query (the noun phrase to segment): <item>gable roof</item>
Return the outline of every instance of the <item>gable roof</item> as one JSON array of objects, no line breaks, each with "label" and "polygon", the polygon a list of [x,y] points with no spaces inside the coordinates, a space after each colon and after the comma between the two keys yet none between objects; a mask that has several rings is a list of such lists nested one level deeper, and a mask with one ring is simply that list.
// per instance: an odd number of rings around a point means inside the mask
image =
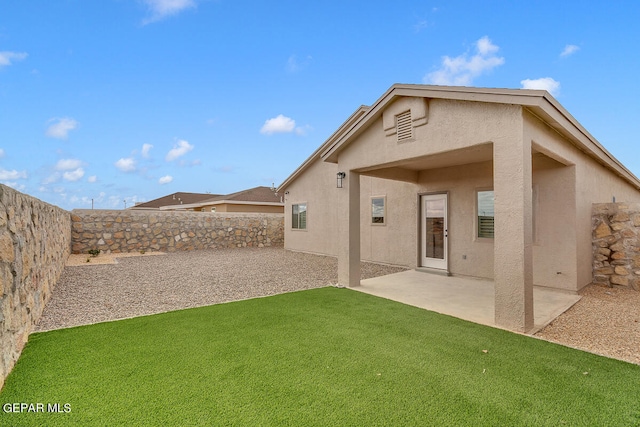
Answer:
[{"label": "gable roof", "polygon": [[362,106],[346,121],[297,169],[280,185],[279,189],[284,189],[315,161],[319,159],[328,162],[337,163],[339,153],[344,149],[374,121],[380,117],[385,109],[399,97],[417,97],[521,105],[559,133],[579,149],[636,187],[640,190],[640,180],[634,175],[611,154],[556,100],[547,91],[541,90],[484,88],[403,84],[395,84],[388,90],[370,107]]},{"label": "gable roof", "polygon": [[281,195],[277,193],[271,188],[263,186],[259,186],[253,188],[226,195],[219,195],[212,197],[202,200],[188,204],[171,204],[159,207],[160,210],[181,209],[190,209],[205,206],[225,204],[241,204],[264,205],[273,205],[284,206]]},{"label": "gable roof", "polygon": [[220,201],[240,201],[265,202],[280,203],[280,196],[271,187],[260,186],[227,195],[214,198],[211,200]]},{"label": "gable roof", "polygon": [[137,204],[129,209],[158,209],[163,206],[196,203],[200,201],[210,199],[219,196],[208,193],[199,193],[177,192],[146,202]]}]

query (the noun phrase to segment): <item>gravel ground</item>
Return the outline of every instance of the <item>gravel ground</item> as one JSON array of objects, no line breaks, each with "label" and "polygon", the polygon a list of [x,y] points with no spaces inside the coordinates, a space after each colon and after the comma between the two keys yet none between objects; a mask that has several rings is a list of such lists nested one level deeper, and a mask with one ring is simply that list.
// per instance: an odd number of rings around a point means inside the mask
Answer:
[{"label": "gravel ground", "polygon": [[590,285],[581,292],[581,300],[546,327],[537,333],[537,337],[565,345],[633,363],[640,364],[640,292],[630,289],[619,287],[610,288],[598,285]]},{"label": "gravel ground", "polygon": [[[86,263],[86,255],[70,259],[36,328],[41,331],[94,323],[281,293],[327,286],[337,282],[337,262],[336,258],[286,251],[281,248],[231,249],[172,253],[159,256],[146,256],[117,255],[117,264],[103,264],[115,261],[114,257],[102,255]],[[640,364],[640,292],[622,288],[611,288],[592,285],[582,291],[582,299],[535,336],[540,338],[587,351]],[[369,263],[362,263],[362,277],[369,278],[399,272],[402,268]]]},{"label": "gravel ground", "polygon": [[[300,290],[322,287],[337,283],[337,262],[335,258],[288,251],[281,248],[243,248],[170,253],[159,256],[133,256],[119,257],[116,264],[105,264],[113,261],[113,256],[101,255],[87,263],[86,256],[71,257],[36,328],[37,332],[132,317]],[[376,277],[405,270],[401,268],[369,263],[362,263],[362,278]]]}]

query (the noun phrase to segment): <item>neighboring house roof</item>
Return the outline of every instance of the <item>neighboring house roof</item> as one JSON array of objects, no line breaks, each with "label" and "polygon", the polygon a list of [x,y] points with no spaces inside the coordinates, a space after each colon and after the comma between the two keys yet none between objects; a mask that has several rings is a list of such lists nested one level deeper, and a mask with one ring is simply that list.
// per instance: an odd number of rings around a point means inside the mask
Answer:
[{"label": "neighboring house roof", "polygon": [[395,84],[371,106],[361,106],[299,167],[278,187],[279,192],[284,189],[318,159],[337,164],[339,153],[375,120],[381,117],[383,111],[399,97],[417,97],[521,105],[562,135],[579,149],[639,189],[640,181],[596,140],[585,128],[546,91],[542,90],[477,88],[423,85]]},{"label": "neighboring house roof", "polygon": [[209,198],[188,204],[173,204],[160,207],[161,210],[189,209],[223,204],[235,204],[258,205],[266,206],[270,205],[275,206],[284,206],[282,195],[278,193],[272,188],[261,186],[225,195],[209,196]]},{"label": "neighboring house roof", "polygon": [[276,193],[273,188],[260,186],[223,196],[219,196],[212,199],[217,201],[221,200],[228,201],[241,201],[264,202],[281,203],[281,196]]},{"label": "neighboring house roof", "polygon": [[158,209],[164,206],[196,203],[200,201],[210,199],[219,196],[208,193],[199,193],[177,192],[146,202],[137,204],[129,209]]}]

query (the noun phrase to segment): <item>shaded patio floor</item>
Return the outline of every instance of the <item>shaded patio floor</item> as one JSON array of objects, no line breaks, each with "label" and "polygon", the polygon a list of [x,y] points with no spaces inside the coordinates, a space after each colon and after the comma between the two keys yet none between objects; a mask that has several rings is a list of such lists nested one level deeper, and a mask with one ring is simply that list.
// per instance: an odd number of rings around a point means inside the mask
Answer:
[{"label": "shaded patio floor", "polygon": [[[360,286],[352,289],[374,295],[481,324],[495,327],[494,314],[495,305],[494,300],[494,282],[490,280],[457,276],[442,276],[413,270],[362,280]],[[534,330],[529,332],[532,334],[543,328],[578,301],[582,297],[565,291],[546,288],[534,287]]]}]

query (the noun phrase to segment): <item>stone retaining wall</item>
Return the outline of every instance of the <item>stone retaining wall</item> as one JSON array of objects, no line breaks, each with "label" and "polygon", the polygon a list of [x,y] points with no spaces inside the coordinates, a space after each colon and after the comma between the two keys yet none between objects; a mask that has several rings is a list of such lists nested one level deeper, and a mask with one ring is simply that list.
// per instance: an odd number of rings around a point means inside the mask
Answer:
[{"label": "stone retaining wall", "polygon": [[191,250],[239,247],[253,247],[282,246],[284,242],[284,214],[246,213],[176,212],[121,210],[73,210],[72,215],[72,253],[84,253],[96,249],[106,252],[162,251],[167,252]]},{"label": "stone retaining wall", "polygon": [[0,387],[17,360],[28,337],[50,297],[54,287],[62,272],[71,247],[71,230],[70,213],[0,184],[0,356]]},{"label": "stone retaining wall", "polygon": [[603,204],[594,204],[592,208],[593,254],[593,282],[610,286],[615,285],[630,287],[636,290],[640,290],[640,203],[605,203]]}]

